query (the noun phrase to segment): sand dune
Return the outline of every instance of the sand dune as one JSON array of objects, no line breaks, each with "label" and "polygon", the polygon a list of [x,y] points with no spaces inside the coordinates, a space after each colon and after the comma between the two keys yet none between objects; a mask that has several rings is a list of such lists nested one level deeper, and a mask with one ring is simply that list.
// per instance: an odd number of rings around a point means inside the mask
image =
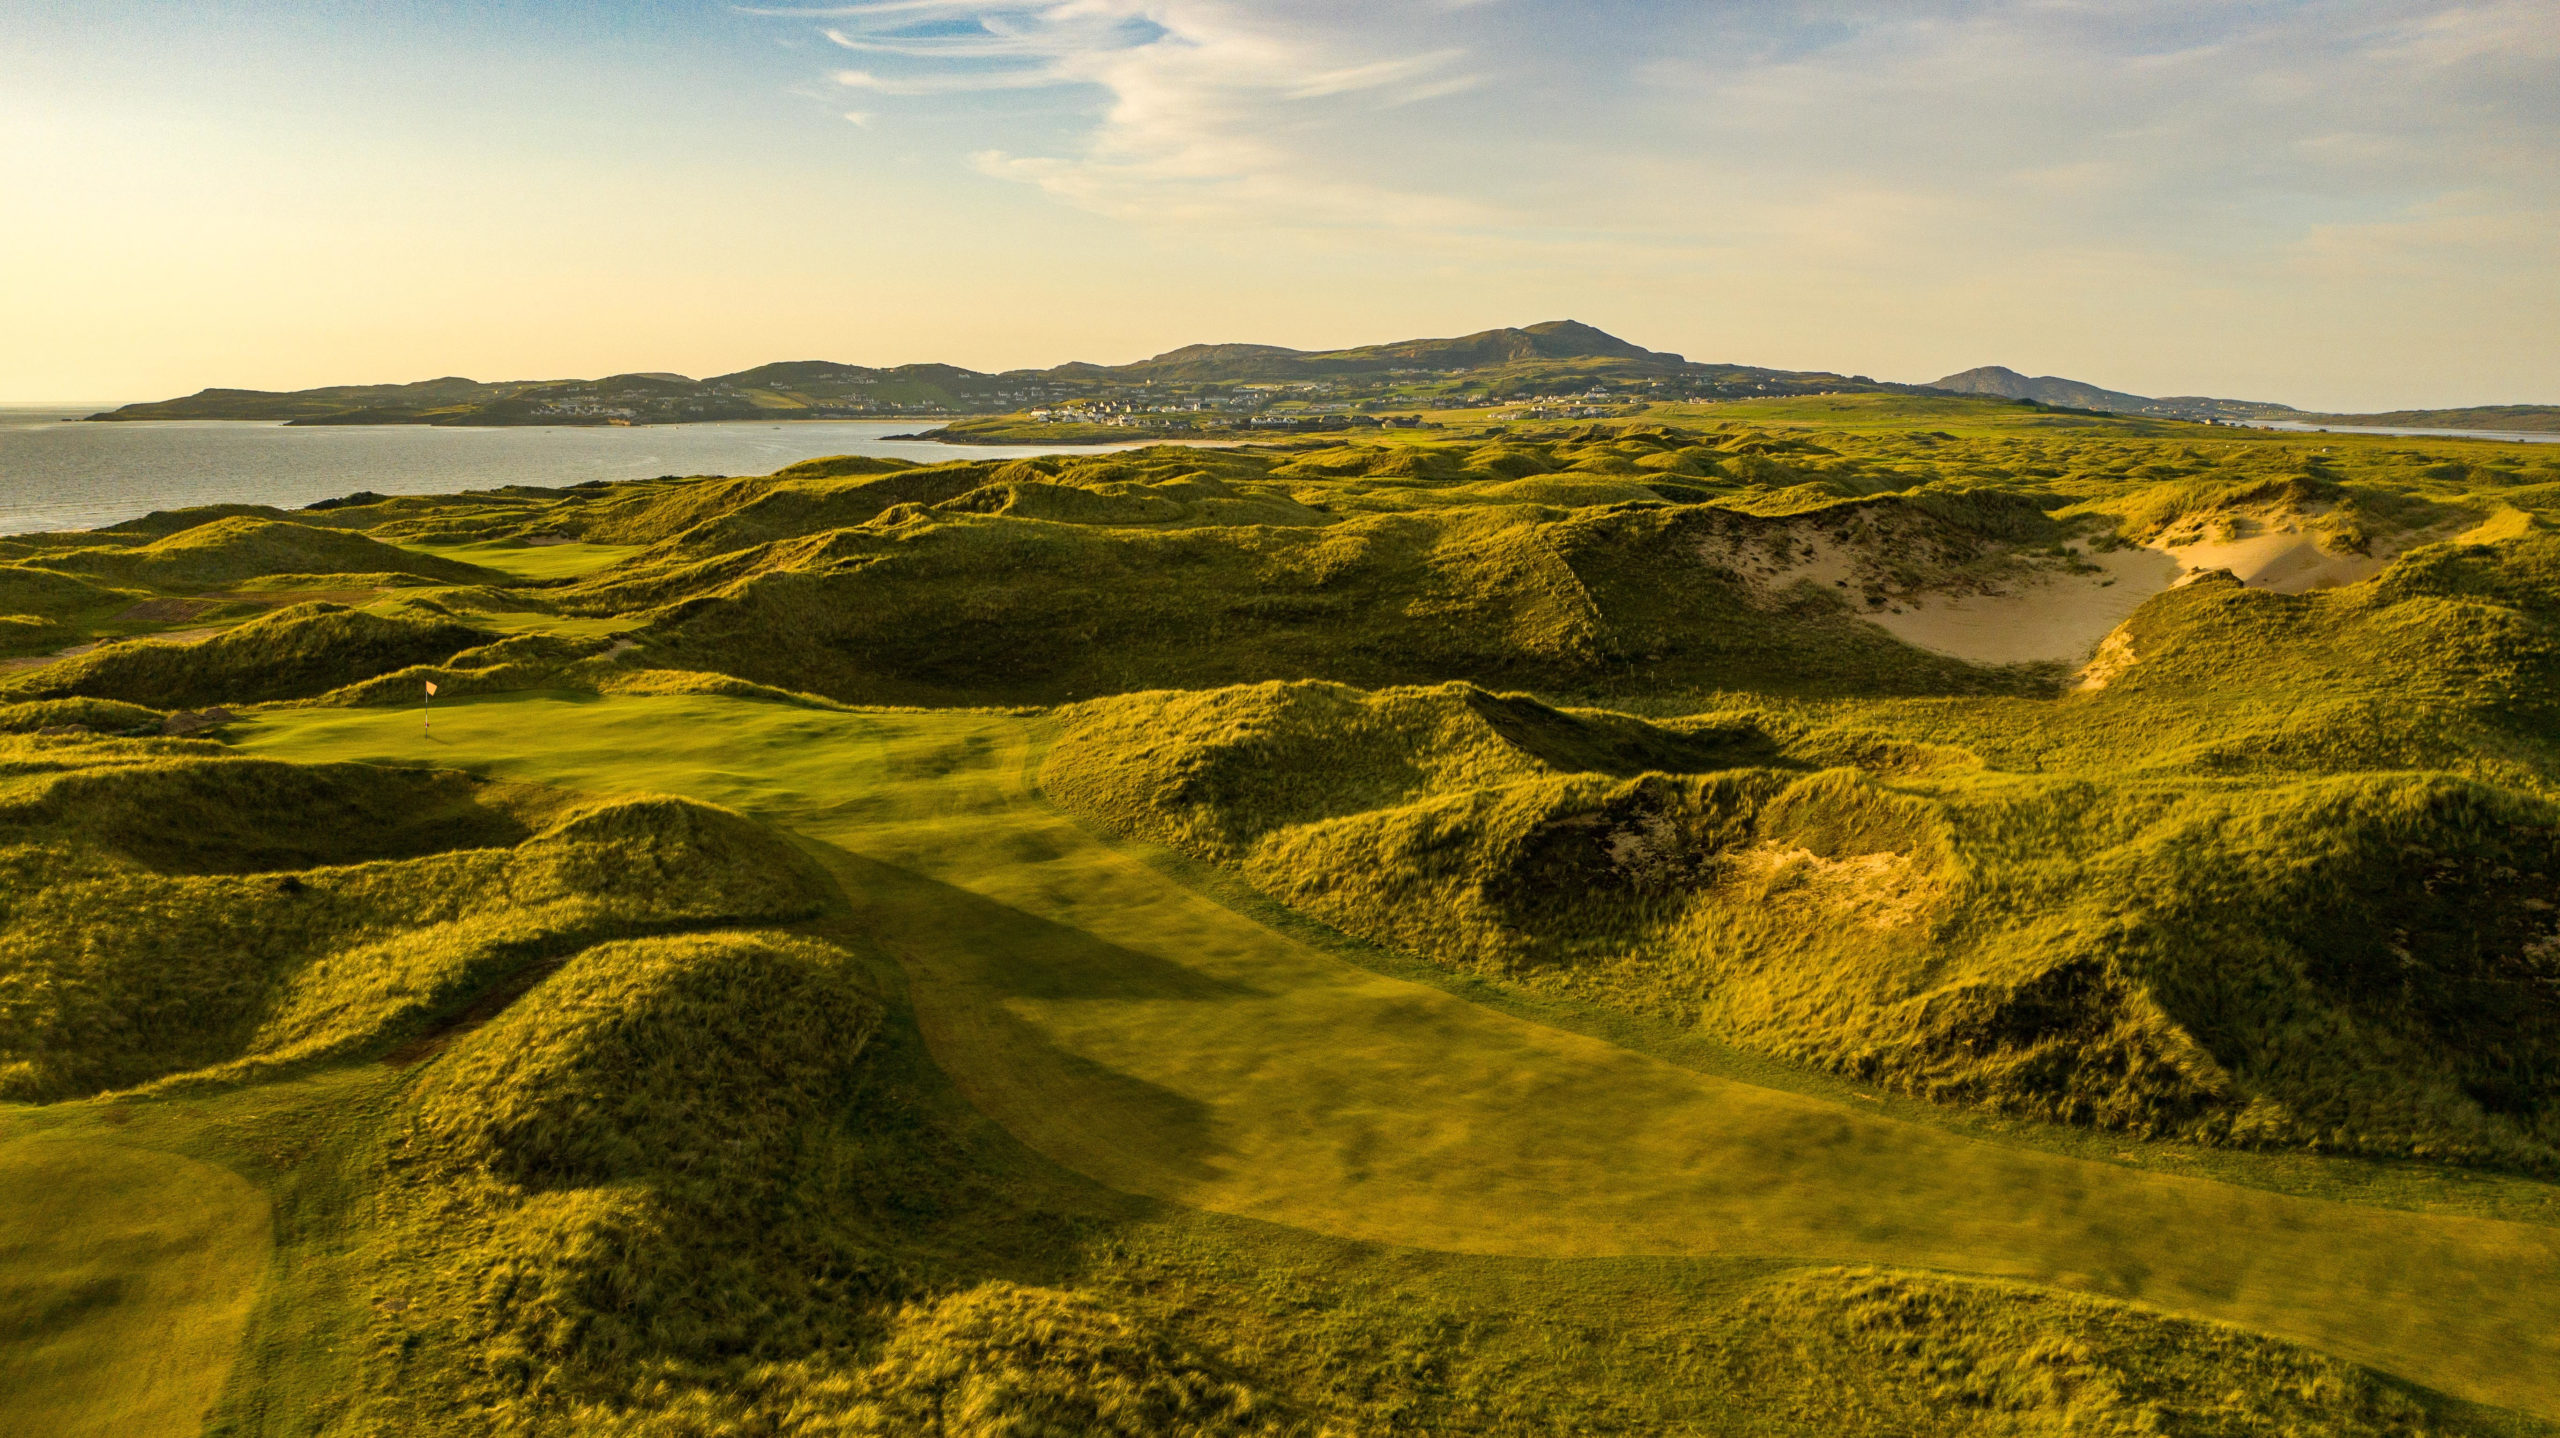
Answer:
[{"label": "sand dune", "polygon": [[[2100,573],[2054,574],[2001,593],[1925,596],[1903,602],[1898,609],[1863,616],[1913,645],[1979,663],[2087,662],[2113,631],[2151,596],[2214,570],[2228,570],[2245,585],[2290,594],[2360,582],[2383,570],[2400,552],[2434,535],[2413,533],[2372,541],[2364,552],[2327,550],[2312,526],[2317,514],[2274,513],[2229,517],[2221,535],[2080,556]],[[2093,675],[2082,687],[2102,687],[2105,678]],[[2131,660],[2118,654],[2115,671]]]}]

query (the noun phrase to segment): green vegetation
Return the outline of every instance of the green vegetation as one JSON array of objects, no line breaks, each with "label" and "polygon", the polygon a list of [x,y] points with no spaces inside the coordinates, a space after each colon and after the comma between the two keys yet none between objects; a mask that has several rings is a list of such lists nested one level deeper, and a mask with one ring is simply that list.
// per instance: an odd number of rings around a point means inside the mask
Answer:
[{"label": "green vegetation", "polygon": [[0,680],[0,697],[16,700],[92,698],[175,707],[309,697],[393,670],[452,656],[497,637],[448,619],[378,614],[327,603],[308,603],[285,608],[207,639],[188,644],[136,641],[111,645]]},{"label": "green vegetation", "polygon": [[811,905],[786,851],[731,817],[676,801],[633,799],[585,809],[532,833],[514,795],[497,802],[457,776],[266,763],[168,753],[181,745],[150,746],[96,766],[66,767],[29,755],[37,774],[5,812],[17,843],[5,850],[14,900],[0,935],[12,962],[1,991],[0,1095],[41,1101],[131,1086],[218,1065],[225,1077],[378,1052],[429,1030],[489,991],[610,934],[720,921],[795,917]]},{"label": "green vegetation", "polygon": [[784,362],[702,380],[666,373],[622,374],[601,379],[483,383],[452,377],[403,385],[337,386],[287,393],[215,389],[89,416],[93,420],[260,419],[302,424],[632,424],[1032,411],[1011,427],[1033,433],[1056,421],[1066,428],[1031,441],[1083,442],[1079,431],[1144,429],[1345,427],[1386,405],[1487,403],[1567,391],[1578,397],[1599,391],[1638,397],[1893,390],[1862,378],[1692,362],[1638,346],[1571,320],[1464,335],[1310,353],[1264,345],[1193,345],[1126,366],[1070,365],[988,374],[935,363],[882,369],[820,361]]},{"label": "green vegetation", "polygon": [[256,1187],[219,1166],[105,1141],[37,1137],[0,1141],[0,1211],[10,1218],[0,1253],[0,1424],[12,1433],[187,1438],[201,1431],[233,1362],[270,1249],[267,1202]]},{"label": "green vegetation", "polygon": [[2560,868],[2560,812],[2463,781],[2398,775],[2251,782],[1996,776],[1944,767],[1872,733],[1802,730],[1763,714],[1696,715],[1667,730],[1458,689],[1360,694],[1330,687],[1280,686],[1105,701],[1078,709],[1042,776],[1047,792],[1107,823],[1227,865],[1272,897],[1379,944],[1537,989],[1593,995],[1755,1048],[1943,1100],[1978,1100],[2051,1118],[2195,1138],[2560,1167],[2552,1120],[2560,980],[2548,874]]},{"label": "green vegetation", "polygon": [[[2529,1404],[2560,1254],[2537,1196],[2497,1223],[2283,1196],[2182,1176],[2181,1149],[2147,1148],[2149,1168],[1981,1144],[1881,1115],[1840,1087],[1808,1098],[1682,1067],[1368,970],[1262,925],[1071,823],[1028,792],[1040,721],[992,715],[884,715],[712,697],[573,699],[521,696],[465,701],[444,718],[443,757],[499,778],[594,791],[649,786],[759,815],[803,837],[837,881],[852,923],[828,936],[895,956],[934,1060],[974,1103],[1040,1156],[1117,1190],[1338,1241],[1588,1266],[1642,1257],[1666,1274],[1723,1273],[1736,1257],[1767,1255],[2008,1274],[2274,1331],[2470,1397]],[[371,710],[278,711],[245,737],[256,751],[313,760],[396,759],[424,747],[395,717]],[[1192,1341],[1225,1350],[1213,1324]]]},{"label": "green vegetation", "polygon": [[[773,474],[179,512],[96,533],[0,540],[0,603],[28,616],[0,713],[0,1199],[41,1222],[0,1242],[0,1426],[50,1432],[724,1434],[2537,1434],[2560,1419],[2560,755],[2554,752],[2560,455],[2514,446],[2252,433],[1952,397],[1859,393],[1661,407],[1631,424],[1405,428],[1360,441],[941,463],[825,459]],[[1654,366],[1554,328],[1423,354],[1166,356],[1151,384],[1225,365],[1339,380],[1368,366]]]}]

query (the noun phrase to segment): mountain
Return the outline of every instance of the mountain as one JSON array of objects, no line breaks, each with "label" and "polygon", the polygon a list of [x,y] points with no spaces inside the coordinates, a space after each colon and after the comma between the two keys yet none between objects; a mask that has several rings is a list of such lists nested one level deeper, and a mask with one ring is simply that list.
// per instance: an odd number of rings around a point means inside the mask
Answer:
[{"label": "mountain", "polygon": [[2147,413],[2156,402],[2148,398],[2053,376],[2029,377],[2003,366],[1981,366],[1934,381],[1931,387],[1966,394],[1990,396],[2067,407],[2127,413]]},{"label": "mountain", "polygon": [[2531,431],[2560,431],[2560,405],[2510,405],[2355,414],[2311,412],[2276,403],[2197,396],[2145,397],[2055,376],[2030,377],[2003,366],[1981,366],[1941,378],[1926,387],[1961,394],[1999,397],[2067,408],[2205,422],[2283,421],[2351,426]]},{"label": "mountain", "polygon": [[1322,351],[1243,343],[1193,344],[1125,365],[1070,364],[992,374],[933,363],[877,368],[819,360],[779,362],[700,380],[658,371],[579,379],[485,382],[453,377],[406,385],[340,386],[290,392],[217,389],[89,416],[104,421],[175,419],[281,420],[298,424],[653,424],[760,418],[844,418],[921,413],[1008,413],[1060,405],[1257,412],[1290,389],[1296,402],[1332,406],[1497,403],[1552,395],[1614,399],[1703,399],[1905,388],[1837,374],[1690,362],[1680,355],[1645,348],[1578,321],[1559,320],[1519,327]]}]

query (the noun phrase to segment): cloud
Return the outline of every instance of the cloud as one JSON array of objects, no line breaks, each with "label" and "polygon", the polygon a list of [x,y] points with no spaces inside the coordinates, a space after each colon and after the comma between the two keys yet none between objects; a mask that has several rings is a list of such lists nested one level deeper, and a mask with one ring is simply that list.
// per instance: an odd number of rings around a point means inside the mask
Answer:
[{"label": "cloud", "polygon": [[1390,6],[1339,0],[1065,0],[992,6],[957,0],[888,0],[824,11],[824,34],[864,63],[835,76],[841,86],[892,99],[1062,91],[1033,123],[968,146],[971,167],[1078,207],[1151,227],[1390,232],[1407,248],[1524,263],[1706,264],[1796,271],[1819,261],[1873,276],[2044,270],[2077,275],[2139,254],[2148,268],[2308,265],[2336,272],[2350,250],[2390,269],[2378,253],[2437,254],[2468,226],[2509,264],[2551,253],[2526,217],[2560,209],[2560,41],[2546,0],[2145,0],[1800,0],[1597,8],[1546,0]]},{"label": "cloud", "polygon": [[923,96],[1075,87],[1100,97],[1091,124],[1039,155],[985,148],[971,159],[979,173],[1027,184],[1077,207],[1149,224],[1419,227],[1469,226],[1497,222],[1496,208],[1400,173],[1391,155],[1360,152],[1366,117],[1457,95],[1481,83],[1464,46],[1431,42],[1446,16],[1430,7],[1381,21],[1379,8],[1346,3],[1250,5],[1228,0],[1076,0],[1008,7],[928,0],[899,0],[895,7],[832,12],[826,38],[873,61],[833,75],[838,85],[888,96]]}]

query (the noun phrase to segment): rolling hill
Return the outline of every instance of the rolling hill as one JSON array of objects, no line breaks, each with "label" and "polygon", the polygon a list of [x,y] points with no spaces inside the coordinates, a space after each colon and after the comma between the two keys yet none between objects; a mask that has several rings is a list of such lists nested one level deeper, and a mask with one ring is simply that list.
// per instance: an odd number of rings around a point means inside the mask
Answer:
[{"label": "rolling hill", "polygon": [[2309,412],[2276,403],[2186,396],[2153,399],[2054,376],[2030,377],[2001,366],[1986,366],[1947,375],[1926,387],[1966,395],[1994,396],[2068,408],[2209,422],[2279,421],[2356,426],[2503,431],[2560,431],[2560,405],[2506,405],[2352,414]]},{"label": "rolling hill", "polygon": [[598,379],[484,383],[451,378],[402,385],[342,386],[283,393],[212,388],[184,398],[131,405],[90,417],[97,420],[262,419],[304,424],[560,424],[669,423],[750,418],[843,418],[911,413],[1012,412],[1044,405],[1189,402],[1250,415],[1278,395],[1233,392],[1240,385],[1303,385],[1345,400],[1444,401],[1529,395],[1565,388],[1687,398],[1881,389],[1866,379],[1704,363],[1642,348],[1575,321],[1554,321],[1448,339],[1426,339],[1319,352],[1246,344],[1193,345],[1119,367],[1077,363],[991,375],[938,363],[876,368],[822,361],[781,362],[700,380],[670,374],[625,374]]},{"label": "rolling hill", "polygon": [[[2560,461],[2550,446],[2214,430],[1987,398],[1869,392],[1698,405],[1692,422],[1535,423],[996,461],[816,460],[769,474],[195,510],[1,544],[0,875],[0,1362],[0,1432],[314,1436],[1393,1438],[1401,1434],[2043,1438],[2084,1433],[2544,1438],[2560,1430]],[[1377,351],[1176,353],[1165,364],[1506,368],[1685,365],[1557,325]]]}]

